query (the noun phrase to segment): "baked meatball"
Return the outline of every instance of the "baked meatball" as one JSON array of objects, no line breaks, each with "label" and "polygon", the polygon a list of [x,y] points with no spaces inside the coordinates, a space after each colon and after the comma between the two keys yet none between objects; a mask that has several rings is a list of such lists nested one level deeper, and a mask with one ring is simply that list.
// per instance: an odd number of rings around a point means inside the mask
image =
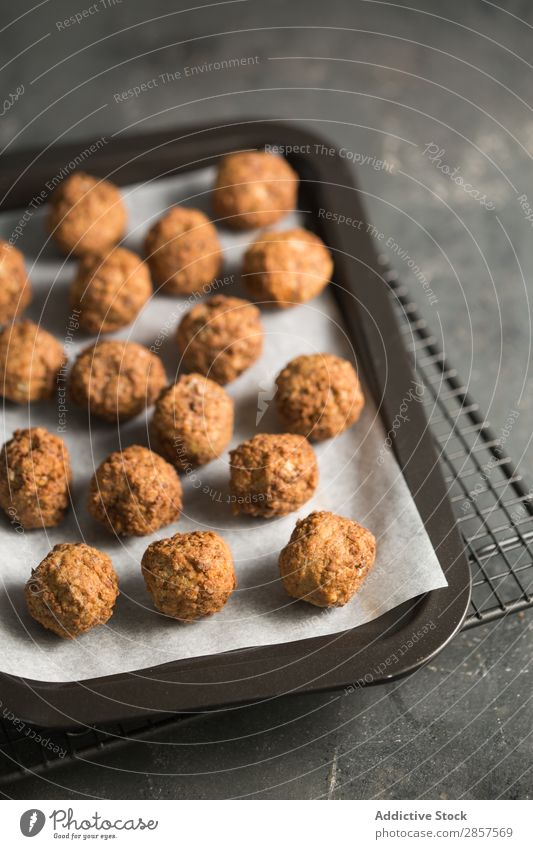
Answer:
[{"label": "baked meatball", "polygon": [[184,370],[198,372],[222,384],[230,383],[254,363],[261,354],[263,345],[263,332],[258,307],[243,299],[218,295],[194,306],[184,317],[178,326],[177,335],[177,343],[182,357],[181,364]]},{"label": "baked meatball", "polygon": [[118,580],[110,558],[105,554],[83,543],[73,544],[57,544],[33,572],[25,587],[25,598],[30,615],[43,626],[63,638],[72,638],[108,621],[111,616],[118,593]]},{"label": "baked meatball", "polygon": [[124,450],[112,453],[101,464],[91,480],[88,504],[89,513],[117,536],[144,536],[179,519],[182,505],[182,488],[176,470],[161,457],[145,447],[133,445]]},{"label": "baked meatball", "polygon": [[231,550],[224,540],[216,533],[208,531],[197,531],[189,533],[178,533],[168,539],[159,540],[149,545],[142,559],[142,571],[147,588],[153,599],[155,607],[165,615],[185,622],[192,621],[217,612],[223,608],[236,586],[236,580]]},{"label": "baked meatball", "polygon": [[19,250],[5,241],[0,240],[0,325],[6,324],[25,310],[31,299],[31,287],[27,275],[23,255]]},{"label": "baked meatball", "polygon": [[376,540],[371,532],[353,520],[324,511],[314,512],[297,522],[288,544],[282,549],[279,559],[280,574],[284,588],[291,597],[302,600],[319,607],[337,607],[345,605],[359,589],[374,563],[376,551]]},{"label": "baked meatball", "polygon": [[0,394],[9,400],[19,404],[52,398],[60,370],[64,368],[66,360],[63,348],[53,336],[29,320],[24,320],[6,327],[0,334]]},{"label": "baked meatball", "polygon": [[296,510],[311,498],[316,488],[318,480],[318,468],[313,450],[305,438],[290,434],[259,434],[248,441],[243,443],[230,453],[230,463],[231,475],[230,482],[231,498],[234,513],[241,513],[268,518],[285,515]]},{"label": "baked meatball", "polygon": [[106,255],[87,254],[81,260],[70,290],[70,307],[79,311],[79,321],[81,328],[92,334],[107,333],[120,329],[133,321],[152,294],[152,285],[148,268],[136,254],[123,248],[116,248]]},{"label": "baked meatball", "polygon": [[162,291],[169,294],[179,295],[194,293],[209,285],[220,272],[222,265],[222,252],[216,229],[210,220],[200,210],[181,207],[175,207],[152,226],[147,235],[145,243],[145,254],[153,276]]},{"label": "baked meatball", "polygon": [[13,523],[19,524],[26,529],[57,526],[62,520],[69,504],[69,485],[72,479],[70,461],[67,449],[62,439],[39,426],[31,429],[15,430],[12,439],[3,445],[0,461],[0,505]]},{"label": "baked meatball", "polygon": [[364,396],[356,373],[353,367],[348,361],[334,355],[322,354],[298,356],[287,364],[278,376],[276,382],[277,387],[276,400],[278,410],[284,425],[289,432],[301,434],[313,441],[321,441],[338,435],[357,421],[364,406]]},{"label": "baked meatball", "polygon": [[329,252],[319,237],[303,229],[298,228],[281,232],[264,232],[246,251],[242,271],[243,281],[250,295],[255,299],[280,308],[285,308],[308,301],[317,296],[329,282],[333,269],[333,263]]},{"label": "baked meatball", "polygon": [[80,256],[87,253],[104,253],[117,243],[124,236],[127,219],[127,214],[118,188],[112,183],[106,180],[100,180],[82,172],[76,172],[61,183],[52,195],[48,224],[51,235],[61,249],[66,253],[72,253]]},{"label": "baked meatball", "polygon": [[234,417],[234,405],[232,400],[221,386],[199,374],[192,373],[180,377],[176,383],[161,394],[157,402],[151,424],[150,431],[155,449],[179,469],[184,471],[207,463],[222,454],[232,437]]},{"label": "baked meatball", "polygon": [[296,173],[283,158],[267,152],[243,152],[229,155],[223,158],[219,168],[213,195],[213,204],[216,215],[222,224],[235,229],[251,229],[272,224],[280,219],[296,207],[298,184],[299,180]]},{"label": "baked meatball", "polygon": [[135,416],[154,403],[159,394],[166,384],[165,370],[159,357],[140,344],[124,341],[115,340],[101,342],[86,348],[77,358],[70,374],[68,384],[72,400],[77,404],[88,408],[92,414],[109,421],[125,421]]}]

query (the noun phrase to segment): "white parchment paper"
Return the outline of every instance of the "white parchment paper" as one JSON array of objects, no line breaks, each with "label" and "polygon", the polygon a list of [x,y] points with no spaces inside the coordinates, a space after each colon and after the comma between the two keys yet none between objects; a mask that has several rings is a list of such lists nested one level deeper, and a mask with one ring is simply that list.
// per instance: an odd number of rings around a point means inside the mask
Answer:
[{"label": "white parchment paper", "polygon": [[[386,436],[369,394],[361,421],[338,438],[315,446],[321,476],[314,498],[293,515],[271,521],[234,517],[228,499],[228,454],[197,471],[194,479],[184,477],[184,512],[180,521],[150,537],[117,541],[89,517],[85,505],[88,483],[96,467],[110,452],[133,443],[149,445],[146,425],[151,411],[118,428],[94,419],[88,423],[86,413],[68,405],[64,438],[71,453],[74,475],[74,506],[60,528],[20,533],[3,514],[0,520],[1,572],[0,603],[1,670],[6,673],[55,682],[84,679],[138,669],[179,659],[213,654],[245,647],[282,643],[351,629],[377,617],[412,597],[447,584],[407,487],[391,452],[384,447]],[[342,609],[326,611],[287,598],[278,579],[278,552],[287,542],[297,519],[316,509],[330,510],[355,519],[371,529],[379,541],[376,565],[358,595]],[[233,551],[239,586],[221,614],[184,626],[154,611],[139,568],[143,552],[153,539],[170,536],[176,531],[210,528],[223,534]],[[74,641],[63,641],[34,622],[26,612],[22,589],[31,571],[57,542],[84,541],[110,554],[119,575],[121,590],[114,615],[108,623]],[[264,315],[265,349],[261,360],[227,388],[236,403],[236,428],[230,448],[257,432],[282,431],[274,409],[274,378],[287,361],[299,354],[326,351],[355,360],[332,295],[326,292],[308,305]],[[92,340],[69,322],[68,287],[76,266],[62,259],[46,238],[43,207],[32,212],[16,245],[26,254],[35,296],[27,315],[65,342],[70,360]],[[167,207],[180,202],[209,211],[208,193],[214,175],[208,170],[196,175],[160,180],[150,186],[132,187],[124,192],[131,218],[126,247],[140,251],[146,229]],[[174,328],[194,300],[155,295],[132,327],[113,335],[156,347],[166,365],[170,383],[176,375],[178,356],[174,340]],[[61,425],[57,401],[25,408],[4,403],[3,441],[8,440],[15,428],[41,425],[56,433]],[[222,233],[226,265],[217,292],[240,294],[238,270],[243,250],[252,236]],[[2,236],[8,239],[24,211],[1,215]],[[283,220],[280,229],[306,222],[304,214]],[[415,386],[408,403],[417,403]]]}]

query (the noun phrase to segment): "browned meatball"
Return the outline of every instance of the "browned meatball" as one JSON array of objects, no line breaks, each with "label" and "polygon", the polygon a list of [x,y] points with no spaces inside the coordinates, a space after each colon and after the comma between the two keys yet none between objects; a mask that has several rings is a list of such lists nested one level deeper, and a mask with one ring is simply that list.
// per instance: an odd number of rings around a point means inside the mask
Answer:
[{"label": "browned meatball", "polygon": [[280,552],[279,565],[282,582],[287,593],[293,598],[300,599],[319,607],[336,607],[345,605],[359,589],[374,563],[377,544],[372,533],[356,522],[329,512],[322,511],[312,513],[297,523],[289,542]]},{"label": "browned meatball", "polygon": [[142,559],[142,570],[148,591],[152,596],[156,608],[167,616],[187,622],[215,613],[222,609],[236,586],[236,580],[231,550],[224,540],[214,532],[206,531],[179,533],[168,539],[159,540],[149,545]]},{"label": "browned meatball", "polygon": [[19,524],[26,529],[57,526],[62,520],[69,504],[69,487],[72,477],[69,455],[63,440],[40,427],[15,431],[11,440],[4,444],[0,459],[0,505],[13,523]]},{"label": "browned meatball", "polygon": [[91,413],[108,421],[127,420],[138,414],[153,403],[166,384],[166,376],[162,362],[156,355],[140,344],[117,340],[101,342],[86,349],[78,356],[69,377],[69,391],[74,402],[89,409]]},{"label": "browned meatball", "polygon": [[296,207],[298,184],[299,180],[296,173],[283,158],[264,152],[243,152],[229,155],[222,160],[219,168],[213,195],[213,204],[215,212],[222,224],[235,229],[251,229],[273,224]]},{"label": "browned meatball", "polygon": [[250,440],[240,445],[230,453],[231,477],[230,481],[231,497],[234,513],[241,513],[268,518],[285,515],[296,510],[313,496],[318,481],[318,469],[314,452],[305,438],[290,434],[258,434]]},{"label": "browned meatball", "polygon": [[118,536],[144,536],[178,520],[182,505],[182,487],[175,469],[161,457],[145,447],[133,445],[124,450],[112,453],[101,464],[91,480],[88,507],[90,514]]},{"label": "browned meatball", "polygon": [[162,291],[178,295],[196,292],[209,285],[219,273],[222,265],[222,252],[216,229],[210,220],[200,210],[180,207],[175,207],[153,225],[147,235],[145,243],[145,254],[153,276]]},{"label": "browned meatball", "polygon": [[25,587],[25,598],[30,615],[43,626],[63,638],[73,638],[110,620],[118,593],[118,580],[110,558],[105,554],[85,544],[65,544],[57,544],[33,572]]},{"label": "browned meatball", "polygon": [[25,310],[31,300],[31,287],[26,271],[23,255],[19,250],[4,240],[0,240],[0,324],[6,324]]},{"label": "browned meatball", "polygon": [[111,332],[128,325],[133,321],[152,294],[151,278],[146,264],[134,253],[123,248],[115,248],[106,256],[92,254],[82,258],[70,290],[70,307],[80,311],[79,320],[80,326],[90,333],[98,334]]},{"label": "browned meatball", "polygon": [[288,431],[301,434],[313,441],[321,441],[339,434],[358,420],[364,405],[364,396],[356,373],[353,367],[347,360],[328,354],[301,355],[289,362],[276,379],[277,390],[276,400],[279,413]]},{"label": "browned meatball", "polygon": [[177,342],[182,358],[181,363],[185,371],[199,372],[221,384],[225,384],[235,379],[256,361],[262,352],[263,334],[259,310],[249,302],[240,298],[217,295],[191,308],[178,325]]},{"label": "browned meatball", "polygon": [[107,251],[123,237],[126,228],[127,214],[118,188],[109,181],[100,180],[82,172],[76,172],[61,183],[52,196],[48,224],[51,235],[64,252],[79,255],[87,253],[102,253]]},{"label": "browned meatball", "polygon": [[155,449],[179,469],[186,471],[191,468],[203,465],[220,456],[230,441],[233,432],[234,410],[233,401],[221,386],[201,375],[193,373],[181,376],[175,384],[162,393],[157,402],[150,430]]},{"label": "browned meatball", "polygon": [[30,321],[24,320],[7,327],[0,333],[0,394],[9,400],[18,403],[24,403],[52,398],[60,370],[65,366],[66,360],[63,348],[53,336]]},{"label": "browned meatball", "polygon": [[333,263],[329,252],[322,241],[315,235],[305,230],[297,228],[288,231],[263,233],[246,251],[242,272],[244,283],[250,295],[256,299],[279,308],[285,308],[308,301],[317,296],[329,282],[333,269]]}]

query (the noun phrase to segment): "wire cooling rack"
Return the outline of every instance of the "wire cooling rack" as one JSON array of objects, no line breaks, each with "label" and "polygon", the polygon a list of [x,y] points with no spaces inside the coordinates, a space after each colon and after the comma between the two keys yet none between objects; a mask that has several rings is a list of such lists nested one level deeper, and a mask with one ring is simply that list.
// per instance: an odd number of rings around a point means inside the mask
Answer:
[{"label": "wire cooling rack", "polygon": [[[472,572],[472,601],[463,628],[467,629],[525,609],[533,604],[530,591],[533,575],[533,514],[532,495],[504,450],[505,434],[495,436],[478,405],[468,394],[455,369],[450,366],[405,286],[400,283],[394,270],[384,272],[398,315],[400,324],[418,381],[425,385],[423,400]],[[164,729],[177,722],[193,721],[194,716],[175,716],[118,723],[104,729],[84,728],[78,731],[52,731],[34,728],[11,716],[0,706],[0,784],[9,793],[6,785],[30,773],[42,773],[68,760],[90,759],[100,752]]]},{"label": "wire cooling rack", "polygon": [[475,402],[466,390],[456,370],[449,364],[405,286],[400,283],[395,271],[387,271],[384,275],[395,301],[401,327],[416,375],[425,386],[424,403],[429,424],[435,439],[442,469],[470,565],[472,576],[472,600],[462,629],[468,629],[529,607],[533,604],[531,592],[533,577],[533,489],[529,489],[504,449],[506,437],[517,414],[512,410],[500,435],[496,436]]}]

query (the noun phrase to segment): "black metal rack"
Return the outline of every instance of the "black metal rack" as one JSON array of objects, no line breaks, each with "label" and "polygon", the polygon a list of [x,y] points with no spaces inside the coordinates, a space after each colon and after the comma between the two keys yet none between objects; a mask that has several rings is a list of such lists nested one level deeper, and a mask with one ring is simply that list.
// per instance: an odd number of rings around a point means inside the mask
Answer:
[{"label": "black metal rack", "polygon": [[[478,405],[467,393],[456,371],[446,360],[427,324],[394,271],[385,271],[384,276],[388,282],[417,377],[425,385],[424,402],[431,430],[435,438],[451,501],[454,507],[472,572],[472,593],[471,608],[463,627],[467,629],[525,609],[533,604],[529,588],[533,577],[533,513],[532,496],[504,449],[504,439],[495,435],[481,413]],[[100,729],[90,727],[75,731],[51,731],[34,728],[0,716],[0,787],[29,773],[40,774],[70,759],[89,759],[99,752],[141,738],[178,722],[194,721],[195,715],[131,721]]]},{"label": "black metal rack", "polygon": [[426,388],[424,404],[430,427],[435,439],[446,482],[472,572],[472,595],[470,609],[462,629],[468,629],[522,610],[533,604],[531,589],[533,577],[533,490],[529,490],[504,448],[506,435],[496,436],[475,402],[467,392],[456,371],[448,362],[405,286],[400,283],[395,271],[388,271],[384,274],[393,295],[415,372]]}]

